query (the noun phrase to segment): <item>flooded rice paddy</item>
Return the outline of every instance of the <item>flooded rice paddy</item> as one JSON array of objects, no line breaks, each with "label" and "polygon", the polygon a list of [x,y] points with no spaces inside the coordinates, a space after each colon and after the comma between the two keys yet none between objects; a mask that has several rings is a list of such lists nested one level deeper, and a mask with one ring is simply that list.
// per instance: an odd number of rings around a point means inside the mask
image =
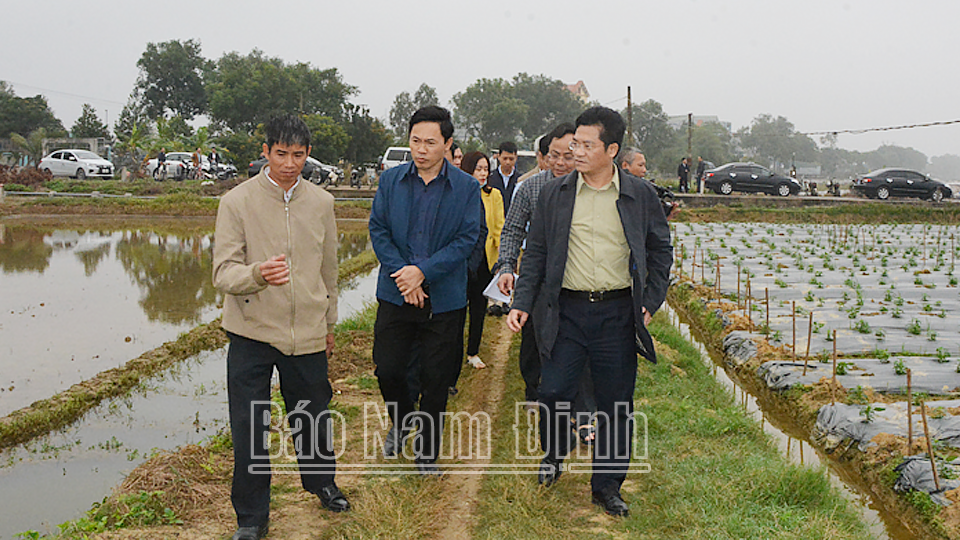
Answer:
[{"label": "flooded rice paddy", "polygon": [[[81,222],[52,226],[17,222],[0,224],[0,383],[0,415],[4,415],[136,357],[219,315],[220,296],[211,285],[212,226],[212,221],[190,230],[88,226]],[[106,495],[153,452],[202,441],[227,425],[227,400],[225,386],[225,349],[204,352],[145,384],[128,397],[105,402],[67,429],[0,453],[0,540],[10,539],[24,530],[55,531],[57,524],[77,517]],[[377,269],[341,284],[340,317],[346,318],[373,300]],[[346,260],[370,248],[364,224],[348,223],[340,225],[340,260]]]}]

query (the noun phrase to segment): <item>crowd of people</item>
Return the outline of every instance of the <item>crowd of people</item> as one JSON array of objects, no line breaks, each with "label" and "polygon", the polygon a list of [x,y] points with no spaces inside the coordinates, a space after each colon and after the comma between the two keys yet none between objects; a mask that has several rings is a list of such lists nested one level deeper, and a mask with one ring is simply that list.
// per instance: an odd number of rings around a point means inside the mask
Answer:
[{"label": "crowd of people", "polygon": [[[537,141],[537,168],[521,176],[516,168],[517,144],[500,143],[496,163],[483,152],[463,152],[453,144],[454,126],[448,110],[433,105],[416,111],[407,124],[413,160],[382,173],[369,220],[370,239],[380,263],[373,348],[375,372],[392,425],[383,448],[384,456],[395,457],[410,439],[418,473],[427,477],[441,477],[440,453],[444,414],[464,363],[478,370],[488,366],[479,355],[490,286],[510,298],[506,325],[522,335],[518,359],[528,412],[539,415],[541,458],[537,479],[546,488],[558,482],[576,436],[593,446],[592,501],[615,517],[630,513],[620,491],[631,460],[633,396],[638,356],[655,363],[656,353],[646,326],[665,298],[673,253],[666,214],[654,185],[644,179],[647,163],[637,148],[623,148],[625,124],[618,112],[604,107],[591,107],[572,122],[559,124]],[[298,176],[311,147],[309,130],[296,115],[274,117],[266,126],[265,168],[224,196],[217,214],[213,283],[225,294],[223,328],[229,333],[228,392],[235,459],[232,498],[239,526],[233,540],[255,540],[267,534],[269,521],[269,425],[261,418],[270,401],[270,380],[274,367],[280,374],[280,388],[288,411],[303,411],[316,421],[299,426],[294,436],[299,461],[304,489],[316,495],[324,508],[339,513],[351,505],[335,482],[336,463],[329,441],[329,402],[332,394],[326,371],[337,317],[336,229],[332,195]]]}]

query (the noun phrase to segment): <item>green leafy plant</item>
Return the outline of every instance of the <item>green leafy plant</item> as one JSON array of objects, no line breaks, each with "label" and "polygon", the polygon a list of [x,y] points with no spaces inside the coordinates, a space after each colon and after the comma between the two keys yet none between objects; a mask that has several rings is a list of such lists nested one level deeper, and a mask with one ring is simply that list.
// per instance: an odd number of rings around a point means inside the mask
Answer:
[{"label": "green leafy plant", "polygon": [[910,323],[906,326],[906,330],[909,334],[914,335],[920,335],[922,331],[921,323],[916,319],[912,319]]},{"label": "green leafy plant", "polygon": [[847,375],[849,370],[856,366],[851,362],[837,362],[836,373],[838,375]]},{"label": "green leafy plant", "polygon": [[890,354],[888,350],[884,349],[877,349],[873,351],[873,355],[882,363],[889,363],[890,359]]},{"label": "green leafy plant", "polygon": [[872,330],[868,322],[860,318],[854,326],[854,328],[858,333],[865,334],[869,334]]},{"label": "green leafy plant", "polygon": [[860,415],[864,417],[863,422],[868,423],[873,422],[875,413],[886,409],[883,407],[877,407],[872,404],[868,404],[860,411]]},{"label": "green leafy plant", "polygon": [[894,370],[895,374],[900,375],[906,375],[907,371],[907,368],[902,359],[898,359],[894,364]]},{"label": "green leafy plant", "polygon": [[939,363],[949,363],[949,354],[944,347],[938,347],[936,350],[936,358]]},{"label": "green leafy plant", "polygon": [[874,334],[876,338],[879,342],[884,340],[886,336],[885,332],[882,328],[878,328],[875,332]]}]

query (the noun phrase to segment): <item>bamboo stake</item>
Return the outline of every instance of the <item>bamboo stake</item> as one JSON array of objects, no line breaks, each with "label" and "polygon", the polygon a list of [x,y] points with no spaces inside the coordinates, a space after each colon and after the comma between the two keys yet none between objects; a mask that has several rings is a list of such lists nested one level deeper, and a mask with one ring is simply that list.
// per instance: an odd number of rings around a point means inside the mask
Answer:
[{"label": "bamboo stake", "polygon": [[792,353],[793,361],[796,361],[797,357],[796,346],[796,301],[792,301],[792,314],[791,312],[792,319]]},{"label": "bamboo stake", "polygon": [[721,258],[717,257],[716,270],[716,287],[717,301],[718,307],[721,307],[720,282],[720,259]]},{"label": "bamboo stake", "polygon": [[746,283],[747,291],[747,302],[746,313],[748,320],[748,332],[752,332],[753,328],[752,321],[752,289],[751,285],[750,276],[748,272],[747,279],[747,285]]},{"label": "bamboo stake", "polygon": [[907,381],[907,410],[908,432],[908,447],[907,456],[912,455],[913,432],[912,423],[912,370],[908,368],[906,371]]},{"label": "bamboo stake", "polygon": [[770,329],[770,319],[769,296],[769,289],[765,286],[765,303],[766,323],[766,327],[768,334]]},{"label": "bamboo stake", "polygon": [[701,266],[700,264],[701,272],[701,283],[705,285],[705,254],[703,248],[701,248]]},{"label": "bamboo stake", "polygon": [[736,297],[737,304],[736,309],[739,310],[741,306],[741,268],[739,264],[737,266],[737,299]]},{"label": "bamboo stake", "polygon": [[925,402],[921,402],[920,406],[921,410],[921,414],[926,442],[927,449],[931,462],[932,471],[936,488],[938,492],[942,490],[936,465],[935,454],[934,456],[932,445],[929,434],[926,411],[925,410]]},{"label": "bamboo stake", "polygon": [[697,249],[694,245],[692,260],[690,276],[691,280],[691,283],[695,283],[695,273],[696,265]]},{"label": "bamboo stake", "polygon": [[835,390],[837,382],[837,345],[836,328],[833,331],[833,354],[832,358],[833,368],[832,380],[831,389],[831,404],[835,404]]},{"label": "bamboo stake", "polygon": [[803,375],[805,376],[807,372],[809,357],[810,353],[812,336],[813,318],[813,311],[811,310],[809,314],[808,333],[808,338],[805,357]]}]

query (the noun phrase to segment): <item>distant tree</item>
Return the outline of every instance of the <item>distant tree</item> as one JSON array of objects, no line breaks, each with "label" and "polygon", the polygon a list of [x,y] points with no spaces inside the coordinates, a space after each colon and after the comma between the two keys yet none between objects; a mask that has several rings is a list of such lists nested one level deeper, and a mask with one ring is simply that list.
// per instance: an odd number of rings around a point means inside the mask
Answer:
[{"label": "distant tree", "polygon": [[519,73],[512,81],[513,96],[521,101],[526,107],[527,113],[519,127],[526,143],[531,143],[539,136],[544,134],[562,122],[574,122],[577,116],[588,107],[574,94],[568,90],[562,81],[550,78],[544,75],[530,75],[526,73]]},{"label": "distant tree", "polygon": [[742,128],[738,133],[741,144],[753,158],[768,166],[787,168],[795,161],[815,161],[818,156],[818,150],[816,144],[810,137],[797,132],[792,123],[782,116],[774,117],[768,114],[764,114],[755,118],[749,127]]},{"label": "distant tree", "polygon": [[[676,164],[682,155],[686,155],[685,146],[680,154],[676,150],[680,142],[680,133],[668,123],[669,117],[663,110],[662,105],[652,98],[639,104],[633,104],[632,127],[633,141],[626,141],[625,145],[638,147],[644,154],[650,167],[671,176],[676,169]],[[629,117],[626,107],[621,113],[625,120]],[[685,145],[685,137],[682,143]]]},{"label": "distant tree", "polygon": [[396,95],[390,111],[389,120],[395,136],[400,139],[406,139],[409,120],[416,111],[423,107],[431,105],[441,105],[436,90],[423,82],[420,86],[412,97],[408,92],[404,91]]},{"label": "distant tree", "polygon": [[377,118],[371,117],[367,108],[351,105],[348,110],[348,116],[345,128],[350,138],[350,142],[343,155],[344,159],[350,163],[357,164],[375,161],[390,143],[391,138],[390,133]]},{"label": "distant tree", "polygon": [[172,40],[158,44],[148,43],[146,49],[137,63],[141,71],[136,85],[142,92],[148,115],[154,118],[164,116],[169,111],[188,120],[207,111],[207,98],[204,85],[205,78],[211,66],[210,62],[202,57],[200,41],[190,40],[184,41]]},{"label": "distant tree", "polygon": [[478,138],[489,148],[493,148],[503,140],[516,140],[522,136],[521,129],[530,108],[523,101],[515,97],[511,83],[505,80],[499,79],[480,79],[452,98],[456,109],[455,125],[463,129],[467,135]]},{"label": "distant tree", "polygon": [[887,167],[896,167],[912,169],[923,172],[927,171],[928,160],[926,155],[912,148],[893,145],[883,145],[875,150],[864,154],[864,160],[871,171],[872,170]]},{"label": "distant tree", "polygon": [[124,141],[130,136],[133,130],[135,125],[145,126],[149,123],[152,123],[146,112],[146,108],[139,90],[135,88],[131,93],[124,108],[123,108],[114,125],[114,132],[115,138],[119,141]]},{"label": "distant tree", "polygon": [[46,98],[41,95],[28,98],[21,98],[16,95],[10,85],[1,81],[2,85],[0,89],[0,135],[5,136],[11,133],[26,135],[40,128],[44,128],[49,136],[53,137],[64,136],[66,132],[60,120],[56,118],[47,103]]},{"label": "distant tree", "polygon": [[312,146],[311,156],[325,163],[336,164],[344,153],[350,142],[350,137],[345,129],[333,119],[323,115],[316,114],[302,116],[310,131]]},{"label": "distant tree", "polygon": [[217,146],[219,152],[221,150],[228,161],[232,161],[241,171],[246,171],[246,167],[248,163],[257,159],[261,153],[263,140],[262,134],[249,134],[245,132],[226,132],[212,138],[213,143]]},{"label": "distant tree", "polygon": [[26,155],[30,164],[36,166],[43,157],[43,140],[49,136],[45,128],[41,127],[31,132],[25,137],[17,133],[11,133],[10,138],[12,143],[16,149]]},{"label": "distant tree", "polygon": [[76,138],[110,138],[110,133],[106,124],[101,121],[92,105],[85,103],[82,107],[82,112],[80,116],[76,121],[71,129],[71,135]]},{"label": "distant tree", "polygon": [[819,160],[822,175],[829,178],[848,178],[863,173],[870,172],[864,161],[864,156],[861,152],[842,149],[829,146],[820,149]]},{"label": "distant tree", "polygon": [[944,181],[960,181],[960,156],[951,154],[932,157],[927,171],[934,177]]},{"label": "distant tree", "polygon": [[225,54],[217,62],[217,68],[208,86],[210,101],[210,115],[217,128],[228,128],[235,132],[253,133],[257,127],[276,114],[294,111],[308,115],[322,115],[339,122],[343,117],[348,98],[356,92],[356,88],[343,82],[336,68],[321,70],[312,67],[308,64],[286,65],[281,59],[265,57],[261,51],[255,49],[245,57],[235,52]]}]

